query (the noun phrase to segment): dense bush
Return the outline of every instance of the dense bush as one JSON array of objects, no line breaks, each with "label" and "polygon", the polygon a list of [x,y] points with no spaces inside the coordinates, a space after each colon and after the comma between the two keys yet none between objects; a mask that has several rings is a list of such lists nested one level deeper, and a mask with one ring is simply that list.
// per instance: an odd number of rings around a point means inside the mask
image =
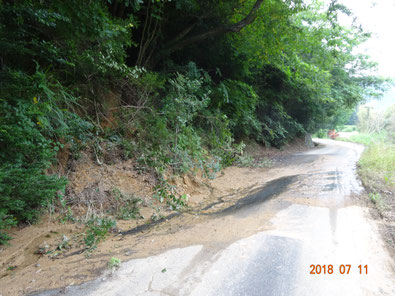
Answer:
[{"label": "dense bush", "polygon": [[[93,125],[78,116],[80,107],[77,102],[76,91],[70,91],[69,87],[78,90],[77,82],[86,88],[87,83],[83,82],[79,75],[87,76],[99,72],[105,74],[100,59],[106,62],[107,69],[113,69],[124,56],[123,44],[129,44],[124,37],[118,49],[108,34],[116,34],[118,28],[113,25],[113,33],[108,30],[113,23],[99,14],[104,8],[99,2],[95,3],[92,10],[82,9],[80,1],[61,2],[55,1],[49,3],[39,2],[35,3],[23,1],[7,2],[0,4],[0,17],[2,21],[0,28],[0,50],[2,54],[0,76],[0,205],[1,212],[0,221],[0,229],[6,228],[19,222],[31,222],[36,220],[43,207],[52,201],[56,194],[64,189],[66,180],[55,175],[46,174],[47,169],[54,163],[57,152],[66,143],[77,143],[87,139],[87,133]],[[76,21],[80,21],[87,27],[76,25]],[[114,55],[111,62],[107,59],[110,53]],[[97,41],[102,45],[99,49],[96,45]],[[123,26],[121,31],[127,31]],[[2,239],[7,237],[2,233]],[[117,69],[112,72],[121,71]]]},{"label": "dense bush", "polygon": [[[233,139],[225,115],[220,112],[214,112],[209,109],[211,98],[211,80],[207,75],[177,74],[172,78],[167,79],[167,84],[165,88],[161,79],[148,72],[142,75],[141,80],[150,77],[151,91],[155,93],[160,90],[163,96],[155,98],[153,93],[148,103],[149,107],[136,110],[125,107],[120,113],[120,122],[119,133],[130,139],[124,143],[124,148],[130,152],[129,156],[136,156],[143,166],[156,168],[158,172],[163,173],[170,167],[173,173],[184,173],[198,169],[202,170],[208,174],[219,169],[224,162],[228,161],[223,151],[233,151],[231,146]],[[142,92],[141,87],[145,89],[146,85],[134,84],[138,92]],[[131,117],[136,120],[130,121],[126,119]],[[127,142],[136,144],[131,146]]]},{"label": "dense bush", "polygon": [[273,146],[278,148],[285,144],[296,137],[301,135],[304,131],[304,127],[293,118],[285,112],[283,106],[280,104],[274,103],[268,106],[266,102],[261,102],[257,109],[258,117],[263,125],[262,131],[262,135],[263,141],[266,146]]},{"label": "dense bush", "polygon": [[0,95],[0,152],[0,207],[2,212],[0,224],[15,224],[15,222],[35,221],[42,208],[52,201],[57,191],[62,191],[66,183],[65,179],[49,175],[45,173],[55,160],[57,152],[63,146],[60,141],[80,140],[83,135],[91,128],[91,124],[80,119],[76,114],[64,109],[67,105],[72,105],[75,98],[57,82],[38,70],[33,75],[9,70],[1,71],[2,84]]},{"label": "dense bush", "polygon": [[245,137],[249,137],[257,139],[261,138],[261,125],[256,116],[256,105],[257,107],[259,97],[251,86],[241,81],[229,80],[225,80],[219,84],[216,90],[216,95],[211,106],[220,109],[225,114],[229,120],[229,126],[234,137],[238,139]]}]

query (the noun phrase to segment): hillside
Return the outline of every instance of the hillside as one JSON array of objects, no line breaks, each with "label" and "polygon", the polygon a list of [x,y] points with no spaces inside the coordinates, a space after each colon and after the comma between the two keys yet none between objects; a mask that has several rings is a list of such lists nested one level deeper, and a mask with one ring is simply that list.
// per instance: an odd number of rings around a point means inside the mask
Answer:
[{"label": "hillside", "polygon": [[[0,5],[0,99],[0,244],[6,244],[11,238],[9,229],[37,222],[44,213],[65,221],[80,221],[87,227],[83,241],[86,251],[92,252],[108,232],[116,228],[116,219],[137,219],[142,204],[155,203],[160,208],[178,212],[188,206],[188,195],[177,186],[180,179],[188,186],[190,175],[212,180],[225,168],[233,164],[248,164],[255,161],[245,148],[245,142],[279,149],[296,138],[346,121],[356,105],[369,95],[379,95],[386,82],[383,78],[365,74],[375,67],[367,56],[353,54],[353,49],[370,36],[357,25],[343,27],[336,21],[339,14],[352,15],[348,9],[334,1],[328,6],[316,1],[305,3],[301,1],[150,1],[94,0],[87,5],[82,1],[2,1]],[[153,220],[161,218],[162,213],[161,209],[150,214]],[[260,162],[262,166],[268,165],[271,159]]]}]

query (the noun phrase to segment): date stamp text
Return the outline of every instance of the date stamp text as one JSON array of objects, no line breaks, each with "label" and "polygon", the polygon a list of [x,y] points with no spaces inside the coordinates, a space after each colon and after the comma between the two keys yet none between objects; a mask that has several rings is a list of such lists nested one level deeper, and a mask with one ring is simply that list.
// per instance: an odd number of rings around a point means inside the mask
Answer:
[{"label": "date stamp text", "polygon": [[316,275],[325,274],[334,274],[338,273],[343,275],[353,273],[351,272],[356,272],[362,275],[363,274],[368,274],[368,265],[358,265],[357,267],[353,266],[350,264],[342,264],[338,266],[335,266],[331,264],[326,264],[322,265],[318,264],[314,264],[310,265],[310,274]]}]

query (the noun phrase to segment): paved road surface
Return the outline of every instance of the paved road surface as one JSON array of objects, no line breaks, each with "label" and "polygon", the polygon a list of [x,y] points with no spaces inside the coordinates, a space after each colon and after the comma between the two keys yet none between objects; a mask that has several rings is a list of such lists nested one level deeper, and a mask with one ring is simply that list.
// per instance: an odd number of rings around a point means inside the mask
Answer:
[{"label": "paved road surface", "polygon": [[[371,219],[367,209],[358,205],[356,201],[359,195],[364,193],[355,174],[355,165],[363,149],[360,145],[327,140],[318,140],[324,147],[292,157],[292,175],[285,175],[289,168],[284,167],[284,176],[268,184],[265,189],[220,212],[212,219],[217,219],[220,231],[230,231],[238,225],[247,221],[260,221],[263,213],[274,212],[270,219],[270,227],[262,227],[263,231],[255,224],[257,231],[249,237],[236,240],[219,248],[220,244],[196,245],[169,250],[156,256],[128,261],[123,263],[121,268],[112,275],[106,275],[90,283],[61,290],[43,292],[38,295],[197,295],[355,295],[395,295],[393,261],[386,251],[376,225]],[[326,265],[326,275],[322,267],[321,274],[310,274],[312,264]],[[333,265],[333,274],[328,274],[328,265]],[[219,222],[226,218],[225,226]],[[207,222],[207,227],[212,227],[212,223]],[[344,264],[345,270],[338,269]],[[352,265],[347,275],[348,265]],[[187,230],[193,231],[193,227]]]}]

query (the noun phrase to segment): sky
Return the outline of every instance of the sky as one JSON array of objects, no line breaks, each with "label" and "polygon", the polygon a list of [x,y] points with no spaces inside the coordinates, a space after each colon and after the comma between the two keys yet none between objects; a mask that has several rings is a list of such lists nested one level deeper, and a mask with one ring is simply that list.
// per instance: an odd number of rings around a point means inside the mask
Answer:
[{"label": "sky", "polygon": [[395,27],[395,0],[340,0],[339,2],[344,4],[352,10],[357,18],[357,23],[360,23],[366,31],[372,32],[372,38],[363,44],[360,49],[361,51],[365,52],[371,56],[373,60],[379,63],[379,73],[384,76],[395,78],[395,59],[394,55],[395,47],[394,31]]},{"label": "sky", "polygon": [[[395,79],[395,0],[339,0],[339,2],[351,9],[357,18],[357,23],[361,24],[365,31],[372,32],[372,37],[358,48],[358,52],[364,53],[370,56],[373,61],[378,62],[378,75]],[[395,86],[394,86],[386,92],[381,100],[368,102],[368,104],[378,109],[385,109],[395,102]],[[349,17],[344,16],[338,20],[346,23],[350,21]]]}]

